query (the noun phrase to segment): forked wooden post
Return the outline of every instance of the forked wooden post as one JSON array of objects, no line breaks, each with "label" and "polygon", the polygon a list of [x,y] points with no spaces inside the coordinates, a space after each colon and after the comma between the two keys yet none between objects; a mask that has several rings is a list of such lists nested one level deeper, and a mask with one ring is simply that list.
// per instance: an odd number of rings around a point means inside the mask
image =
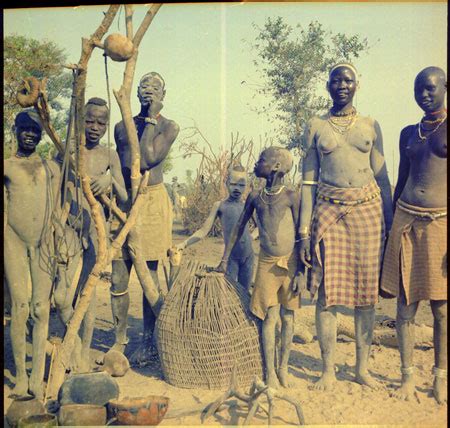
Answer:
[{"label": "forked wooden post", "polygon": [[[98,250],[96,262],[88,278],[72,317],[68,324],[65,336],[61,345],[56,349],[48,382],[47,395],[46,399],[56,399],[60,387],[64,381],[65,371],[68,364],[81,323],[89,306],[93,291],[99,281],[100,274],[111,261],[116,253],[123,245],[127,235],[136,220],[139,209],[145,199],[138,197],[145,192],[149,174],[145,174],[142,182],[139,175],[135,181],[135,199],[126,223],[113,243],[109,252],[107,250],[106,232],[101,212],[102,208],[100,204],[95,198],[90,187],[90,177],[86,174],[85,159],[85,139],[83,113],[85,101],[85,92],[88,62],[95,47],[100,45],[101,40],[108,30],[114,19],[119,9],[119,5],[111,5],[105,15],[100,25],[90,39],[82,38],[82,51],[80,60],[76,66],[75,89],[74,89],[76,101],[75,106],[76,121],[75,126],[75,134],[80,146],[80,152],[78,169],[80,174],[83,193],[90,207],[92,217],[96,228],[98,240]],[[146,16],[135,37],[138,45],[160,5],[150,7],[150,11],[155,11]],[[132,122],[131,109],[122,111],[123,121]],[[49,117],[44,119],[45,129],[51,129]],[[131,88],[132,80],[132,74],[127,81]],[[133,72],[137,55],[137,50],[134,56]],[[137,135],[134,128],[134,137],[137,142]],[[140,182],[141,186],[136,186],[136,182]],[[139,163],[137,167],[139,172]]]}]

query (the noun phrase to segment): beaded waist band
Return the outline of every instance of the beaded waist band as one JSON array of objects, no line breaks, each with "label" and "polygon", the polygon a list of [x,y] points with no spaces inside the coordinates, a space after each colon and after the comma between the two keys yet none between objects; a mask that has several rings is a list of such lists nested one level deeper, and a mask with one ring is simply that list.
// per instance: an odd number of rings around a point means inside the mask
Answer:
[{"label": "beaded waist band", "polygon": [[396,204],[399,209],[403,211],[420,219],[427,220],[433,220],[447,216],[446,208],[428,208],[416,207],[406,203],[399,199],[398,199]]},{"label": "beaded waist band", "polygon": [[319,194],[317,195],[317,199],[321,199],[327,202],[338,205],[352,206],[362,204],[372,200],[380,196],[381,192],[377,191],[372,194],[363,198],[362,198],[355,200],[345,200],[337,199],[326,196]]}]

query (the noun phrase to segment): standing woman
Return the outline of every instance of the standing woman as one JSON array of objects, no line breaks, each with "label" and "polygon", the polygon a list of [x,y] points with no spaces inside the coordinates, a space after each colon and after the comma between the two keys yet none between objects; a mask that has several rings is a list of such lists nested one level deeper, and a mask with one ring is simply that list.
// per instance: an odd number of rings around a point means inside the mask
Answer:
[{"label": "standing woman", "polygon": [[447,401],[446,381],[447,377],[447,182],[447,114],[445,103],[447,85],[445,72],[437,67],[427,67],[417,75],[414,85],[415,100],[424,113],[422,120],[417,124],[408,126],[402,130],[400,137],[400,159],[398,179],[394,194],[394,201],[396,205],[395,217],[384,260],[381,288],[386,293],[397,296],[397,318],[396,325],[400,351],[402,380],[400,388],[392,394],[396,397],[407,400],[411,399],[415,391],[413,356],[414,346],[414,318],[421,300],[429,300],[434,320],[434,346],[435,356],[433,393],[437,403],[442,404]]},{"label": "standing woman", "polygon": [[341,305],[355,307],[356,358],[355,381],[373,388],[378,386],[369,376],[367,366],[374,326],[375,311],[374,306],[378,299],[378,288],[381,262],[385,236],[392,223],[392,202],[390,185],[383,152],[382,136],[379,124],[371,118],[358,115],[352,102],[358,85],[356,69],[351,64],[339,63],[330,70],[327,88],[334,105],[326,114],[312,118],[305,131],[304,142],[306,152],[303,164],[303,195],[300,214],[300,260],[312,270],[309,287],[312,296],[318,289],[318,299],[316,309],[316,325],[323,363],[322,377],[314,385],[315,389],[324,390],[333,386],[335,380],[336,306]]}]

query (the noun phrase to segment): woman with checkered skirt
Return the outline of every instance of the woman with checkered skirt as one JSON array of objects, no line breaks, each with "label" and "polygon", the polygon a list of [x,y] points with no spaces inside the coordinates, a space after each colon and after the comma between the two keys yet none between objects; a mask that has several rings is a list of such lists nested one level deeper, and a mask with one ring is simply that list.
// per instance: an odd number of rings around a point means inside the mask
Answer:
[{"label": "woman with checkered skirt", "polygon": [[367,367],[374,326],[375,312],[374,306],[378,299],[378,286],[385,236],[392,223],[392,201],[390,184],[383,152],[382,136],[379,124],[372,118],[359,115],[353,105],[353,98],[358,86],[356,69],[350,64],[340,62],[330,70],[327,86],[333,105],[326,114],[312,118],[306,128],[303,141],[306,152],[303,162],[303,182],[300,218],[300,260],[310,268],[309,289],[312,296],[318,291],[316,311],[317,332],[323,364],[322,376],[314,385],[315,389],[324,390],[333,386],[335,379],[336,308],[339,304],[355,308],[356,357],[355,382],[376,389],[378,384],[369,376]]}]

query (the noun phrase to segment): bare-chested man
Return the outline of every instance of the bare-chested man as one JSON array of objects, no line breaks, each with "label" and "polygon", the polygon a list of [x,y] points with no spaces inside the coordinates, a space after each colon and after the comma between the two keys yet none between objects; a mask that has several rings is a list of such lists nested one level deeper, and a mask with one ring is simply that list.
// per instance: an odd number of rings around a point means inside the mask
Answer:
[{"label": "bare-chested man", "polygon": [[394,195],[396,207],[393,225],[386,249],[383,267],[381,290],[392,295],[398,296],[396,325],[401,361],[402,383],[400,388],[392,394],[396,397],[408,400],[414,395],[415,388],[413,358],[414,342],[414,318],[421,300],[429,300],[434,319],[434,345],[435,357],[433,394],[439,405],[447,401],[446,383],[447,379],[447,182],[447,112],[445,108],[446,86],[446,75],[442,69],[435,67],[428,67],[420,72],[415,79],[414,88],[416,102],[424,112],[424,116],[418,124],[408,126],[402,130],[400,137],[400,159],[398,179]]},{"label": "bare-chested man", "polygon": [[308,125],[304,138],[306,153],[303,163],[303,181],[300,226],[301,239],[300,256],[303,263],[312,268],[310,290],[313,296],[318,288],[318,299],[316,309],[316,325],[323,363],[322,376],[313,388],[322,390],[332,386],[335,379],[336,305],[355,306],[356,360],[355,381],[373,388],[377,386],[369,376],[367,366],[374,327],[375,305],[378,298],[379,274],[386,230],[390,229],[392,218],[392,205],[390,185],[383,153],[382,135],[378,123],[371,118],[358,115],[353,105],[353,99],[357,86],[357,72],[351,64],[338,64],[330,70],[327,88],[333,102],[331,110],[323,116],[313,118]]},{"label": "bare-chested man", "polygon": [[[5,222],[4,227],[4,269],[12,301],[11,316],[11,337],[16,373],[16,383],[12,396],[26,396],[28,392],[41,400],[44,395],[45,348],[48,331],[51,289],[54,275],[53,262],[53,229],[51,223],[60,177],[58,165],[53,161],[44,161],[36,152],[36,146],[40,141],[42,133],[42,126],[37,114],[32,110],[21,111],[16,117],[15,124],[18,147],[16,154],[4,161]],[[32,372],[29,380],[26,370],[26,324],[30,314],[34,323],[32,335]],[[31,275],[31,289],[27,286]]]},{"label": "bare-chested man", "polygon": [[[55,290],[54,296],[59,315],[66,325],[73,313],[73,302],[75,294],[83,288],[96,260],[97,236],[95,226],[89,215],[89,207],[79,187],[78,199],[83,204],[77,205],[76,195],[71,193],[68,196],[71,206],[68,223],[65,227],[65,233],[64,240],[57,245],[60,254],[58,270],[58,280]],[[106,133],[109,121],[109,111],[106,101],[100,98],[90,98],[85,107],[85,123],[86,149],[85,153],[86,171],[91,180],[91,188],[95,197],[105,193],[109,194],[111,187],[119,202],[126,203],[128,197],[121,170],[120,160],[116,151],[99,143]],[[83,372],[90,370],[89,353],[94,328],[96,299],[94,290],[91,302],[83,322],[82,345],[75,347],[71,370]],[[78,286],[73,281],[81,256],[83,260]],[[69,176],[69,181],[74,183],[74,178],[72,172]],[[83,238],[80,245],[79,235]],[[83,215],[78,214],[82,208]]]},{"label": "bare-chested man", "polygon": [[[270,387],[276,388],[280,385],[288,388],[288,363],[293,334],[294,310],[300,308],[300,299],[297,280],[298,255],[294,248],[297,242],[299,205],[299,196],[297,192],[286,188],[283,184],[283,177],[292,169],[293,159],[288,150],[280,147],[269,147],[261,153],[254,170],[256,176],[267,179],[265,188],[253,191],[248,195],[243,211],[226,244],[223,259],[217,269],[225,273],[232,250],[241,238],[254,211],[257,215],[260,240],[260,250],[255,282],[250,305],[251,312],[263,321],[262,336],[265,364],[266,384]],[[276,368],[275,357],[275,328],[281,309],[281,357],[280,366]]]},{"label": "bare-chested man", "polygon": [[[138,97],[142,107],[139,115],[134,117],[140,145],[141,173],[150,170],[148,193],[144,194],[147,199],[140,212],[136,224],[129,234],[127,242],[128,249],[124,248],[122,259],[112,261],[112,277],[111,298],[116,337],[116,341],[113,349],[123,352],[127,341],[127,317],[129,305],[128,285],[132,261],[129,256],[146,262],[154,282],[159,288],[158,271],[158,261],[166,257],[172,241],[172,205],[163,182],[163,162],[179,132],[179,126],[173,121],[166,118],[160,114],[165,94],[165,81],[157,72],[150,72],[141,78],[138,88]],[[154,350],[152,346],[152,337],[155,324],[155,316],[148,301],[143,295],[143,341],[141,347],[129,358],[132,364],[144,364],[151,360]],[[126,186],[131,189],[131,158],[127,135],[123,122],[119,122],[115,128],[115,138]]]}]

